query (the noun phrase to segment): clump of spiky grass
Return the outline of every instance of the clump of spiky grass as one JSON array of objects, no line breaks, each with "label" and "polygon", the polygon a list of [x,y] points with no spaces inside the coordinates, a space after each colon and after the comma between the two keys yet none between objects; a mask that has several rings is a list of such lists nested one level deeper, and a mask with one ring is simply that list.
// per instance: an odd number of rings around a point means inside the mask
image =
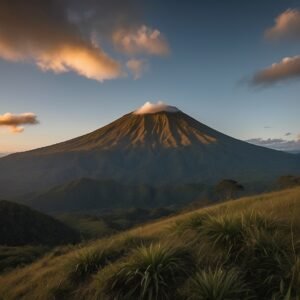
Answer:
[{"label": "clump of spiky grass", "polygon": [[85,280],[88,276],[95,273],[104,265],[106,258],[104,252],[97,249],[92,249],[94,250],[87,249],[89,250],[81,250],[71,261],[71,270],[69,274],[69,277],[71,281],[75,281],[77,282]]},{"label": "clump of spiky grass", "polygon": [[242,251],[249,237],[249,232],[258,230],[272,234],[280,231],[282,232],[289,227],[287,226],[275,218],[264,216],[262,213],[246,212],[246,213],[234,214],[208,215],[204,218],[200,227],[199,228],[199,233],[201,237],[204,237],[215,246],[236,254]]},{"label": "clump of spiky grass", "polygon": [[192,271],[194,267],[193,255],[186,249],[181,247],[173,246],[166,244],[151,244],[149,247],[143,246],[136,249],[128,259],[112,277],[107,283],[107,294],[113,299],[137,299],[154,300],[173,299],[177,287]]},{"label": "clump of spiky grass", "polygon": [[258,229],[266,231],[270,233],[278,231],[285,231],[290,228],[289,227],[288,225],[278,219],[274,216],[270,215],[265,215],[259,212],[249,211],[251,212],[246,212],[242,214],[241,215],[242,221],[244,225],[244,227],[248,229],[246,230],[253,229]]},{"label": "clump of spiky grass", "polygon": [[196,273],[189,282],[187,290],[187,299],[192,300],[206,300],[210,299],[215,300],[238,300],[245,299],[243,300],[251,299],[250,292],[249,288],[244,281],[241,273],[236,269],[232,268],[227,270],[220,266],[214,269],[209,268]]},{"label": "clump of spiky grass", "polygon": [[283,281],[291,266],[292,249],[288,238],[285,233],[279,231],[273,232],[269,232],[264,229],[252,229],[248,234],[248,238],[244,249],[242,265],[246,272],[247,276],[253,287],[261,298],[266,297],[266,298],[271,297],[271,295],[278,292],[280,287],[280,283]]},{"label": "clump of spiky grass", "polygon": [[169,228],[169,231],[180,235],[184,234],[188,231],[191,230],[197,232],[201,231],[203,224],[204,221],[208,215],[209,214],[203,213],[195,213],[183,220],[178,221]]},{"label": "clump of spiky grass", "polygon": [[89,276],[98,272],[101,268],[114,261],[126,254],[130,249],[135,248],[143,243],[147,243],[151,240],[129,235],[125,235],[121,239],[108,241],[107,245],[103,245],[102,247],[97,247],[80,250],[71,260],[70,265],[69,279],[73,282],[78,282],[83,281]]},{"label": "clump of spiky grass", "polygon": [[244,242],[244,226],[242,218],[235,215],[224,214],[226,215],[211,216],[207,216],[203,223],[200,234],[203,238],[204,237],[214,246],[225,250],[227,253],[232,252],[236,253],[239,252]]}]

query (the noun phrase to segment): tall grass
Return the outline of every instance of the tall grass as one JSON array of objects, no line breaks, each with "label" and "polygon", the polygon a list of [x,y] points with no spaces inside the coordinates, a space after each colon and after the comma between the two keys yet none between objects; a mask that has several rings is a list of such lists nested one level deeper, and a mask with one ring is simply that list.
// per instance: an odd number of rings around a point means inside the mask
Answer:
[{"label": "tall grass", "polygon": [[[74,247],[47,254],[33,263],[22,268],[0,275],[0,298],[12,300],[29,299],[115,300],[124,299],[136,300],[145,299],[161,300],[166,299],[247,299],[252,297],[256,300],[299,300],[300,286],[300,254],[298,242],[300,238],[300,189],[291,190],[242,199],[199,210],[193,213],[187,213],[145,225],[111,237],[87,243]],[[172,223],[172,231],[168,229]]]},{"label": "tall grass", "polygon": [[227,270],[222,267],[218,267],[215,269],[208,268],[207,270],[203,270],[196,273],[194,277],[190,280],[187,291],[186,299],[193,300],[244,300],[253,299],[249,288],[243,279],[243,275],[236,269],[229,269]]},{"label": "tall grass", "polygon": [[152,244],[148,247],[144,246],[137,248],[120,269],[111,279],[108,283],[107,290],[107,294],[113,299],[138,299],[153,300],[174,299],[178,285],[184,281],[192,271],[194,267],[194,262],[191,253],[187,249],[166,244]]}]

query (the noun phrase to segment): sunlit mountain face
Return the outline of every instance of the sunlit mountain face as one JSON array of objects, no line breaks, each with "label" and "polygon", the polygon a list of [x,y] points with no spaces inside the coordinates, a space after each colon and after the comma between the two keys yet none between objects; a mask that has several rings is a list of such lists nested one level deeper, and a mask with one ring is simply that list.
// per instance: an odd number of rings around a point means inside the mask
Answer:
[{"label": "sunlit mountain face", "polygon": [[7,171],[0,174],[0,184],[2,196],[19,195],[23,193],[35,192],[85,177],[103,180],[110,179],[117,181],[123,184],[146,184],[157,186],[168,184],[196,183],[208,183],[212,184],[223,178],[235,178],[248,181],[270,180],[282,174],[299,171],[300,167],[299,161],[295,156],[253,145],[227,136],[199,122],[175,107],[165,105],[151,106],[147,104],[142,107],[93,132],[65,142],[26,152],[10,155],[0,160],[0,168]]}]

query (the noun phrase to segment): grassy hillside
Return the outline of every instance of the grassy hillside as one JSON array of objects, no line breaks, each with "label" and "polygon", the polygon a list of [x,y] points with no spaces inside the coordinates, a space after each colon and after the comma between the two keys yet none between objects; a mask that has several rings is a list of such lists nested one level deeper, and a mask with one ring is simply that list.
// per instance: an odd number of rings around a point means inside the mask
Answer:
[{"label": "grassy hillside", "polygon": [[287,190],[236,200],[168,218],[115,235],[111,237],[80,245],[64,251],[53,252],[30,265],[0,276],[0,294],[3,299],[95,299],[105,300],[114,299],[228,299],[286,299],[300,299],[300,251],[299,247],[300,235],[300,187]]},{"label": "grassy hillside", "polygon": [[99,238],[117,233],[117,232],[131,228],[139,224],[143,224],[152,220],[158,219],[162,217],[170,215],[174,213],[174,211],[165,208],[149,209],[135,208],[127,210],[120,210],[100,215],[83,214],[79,213],[57,215],[56,217],[66,224],[73,228],[80,233],[83,239],[92,239]]},{"label": "grassy hillside", "polygon": [[30,245],[57,245],[71,243],[79,241],[79,234],[74,230],[69,227],[58,220],[20,204],[2,200],[0,203],[0,245],[11,246]]}]

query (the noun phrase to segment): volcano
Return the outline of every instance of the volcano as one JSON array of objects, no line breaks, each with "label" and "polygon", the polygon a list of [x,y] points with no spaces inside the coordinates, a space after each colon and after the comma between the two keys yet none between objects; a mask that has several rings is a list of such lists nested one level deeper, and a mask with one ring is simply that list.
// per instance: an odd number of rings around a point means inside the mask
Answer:
[{"label": "volcano", "polygon": [[223,134],[199,122],[175,107],[162,104],[154,106],[148,103],[142,107],[93,132],[65,142],[34,150],[9,155],[0,159],[0,197],[10,197],[43,190],[82,178],[90,178],[100,180],[112,180],[125,184],[145,184],[153,186],[172,184],[197,183],[214,184],[219,180],[227,178],[250,182],[270,181],[279,176],[287,174],[300,174],[300,162],[298,156],[253,145],[233,138]]}]

